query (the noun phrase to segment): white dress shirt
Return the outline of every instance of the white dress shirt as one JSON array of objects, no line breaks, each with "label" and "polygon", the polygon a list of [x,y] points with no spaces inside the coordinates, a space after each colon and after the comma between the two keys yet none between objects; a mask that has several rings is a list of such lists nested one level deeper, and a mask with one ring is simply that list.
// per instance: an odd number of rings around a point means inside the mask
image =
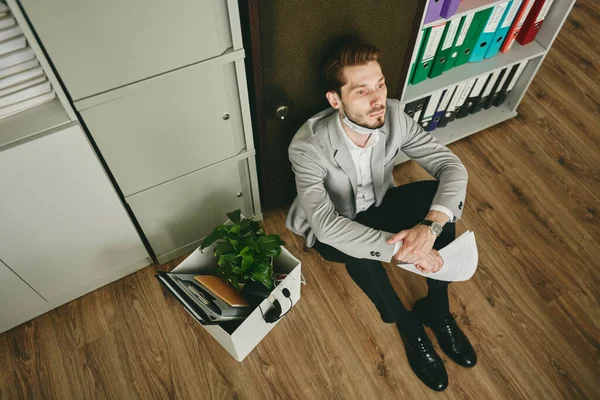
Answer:
[{"label": "white dress shirt", "polygon": [[[348,136],[344,131],[343,136],[347,144],[356,169],[357,177],[357,191],[356,206],[357,214],[368,209],[375,201],[373,182],[371,172],[371,159],[372,149],[379,139],[379,130],[375,130],[370,136],[364,148],[357,146]],[[447,215],[451,222],[454,217],[453,212],[444,206],[436,205],[432,205],[429,210],[436,210],[442,212]],[[400,242],[394,243],[394,254],[396,254],[400,247]]]}]

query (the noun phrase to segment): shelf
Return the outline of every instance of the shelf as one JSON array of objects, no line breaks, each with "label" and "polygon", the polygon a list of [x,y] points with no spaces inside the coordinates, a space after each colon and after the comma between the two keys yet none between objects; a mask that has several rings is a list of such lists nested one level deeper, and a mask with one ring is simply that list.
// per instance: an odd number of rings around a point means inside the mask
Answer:
[{"label": "shelf", "polygon": [[435,25],[441,22],[453,20],[459,18],[472,12],[476,12],[493,6],[499,3],[505,2],[507,0],[463,0],[459,6],[456,13],[448,19],[443,18],[441,17],[434,21],[422,25],[424,29]]},{"label": "shelf", "polygon": [[16,142],[25,138],[33,136],[45,131],[70,122],[71,121],[62,104],[58,97],[52,100],[32,108],[15,114],[6,118],[0,119],[0,149],[5,146]]},{"label": "shelf", "polygon": [[508,53],[503,53],[499,52],[496,56],[476,63],[468,63],[452,69],[435,78],[426,80],[416,85],[407,85],[401,101],[404,104],[427,96],[438,91],[455,85],[459,83],[482,75],[486,75],[496,70],[505,68],[522,61],[532,59],[543,55],[547,50],[536,41],[534,41],[522,47],[517,41]]},{"label": "shelf", "polygon": [[[511,110],[504,104],[499,107],[493,107],[487,110],[483,110],[473,115],[460,119],[456,119],[445,127],[436,129],[430,133],[437,138],[442,144],[446,145],[505,121],[516,116],[517,112]],[[396,161],[395,166],[410,159],[402,152]]]}]

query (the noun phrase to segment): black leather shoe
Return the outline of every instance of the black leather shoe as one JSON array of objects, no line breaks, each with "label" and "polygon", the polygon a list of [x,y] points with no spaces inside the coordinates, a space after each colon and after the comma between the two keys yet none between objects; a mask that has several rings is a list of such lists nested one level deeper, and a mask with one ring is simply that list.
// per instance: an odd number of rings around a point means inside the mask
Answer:
[{"label": "black leather shoe", "polygon": [[408,337],[400,331],[406,352],[409,364],[414,372],[421,381],[430,388],[436,391],[443,391],[448,386],[448,377],[443,362],[435,351],[429,339],[423,331],[422,336],[412,337]]},{"label": "black leather shoe", "polygon": [[413,310],[416,315],[423,324],[429,326],[434,333],[440,346],[446,355],[458,364],[464,367],[470,368],[475,366],[477,362],[477,356],[471,344],[466,336],[459,327],[455,321],[456,315],[450,314],[442,320],[434,323],[428,321],[423,312],[418,306],[418,301]]}]

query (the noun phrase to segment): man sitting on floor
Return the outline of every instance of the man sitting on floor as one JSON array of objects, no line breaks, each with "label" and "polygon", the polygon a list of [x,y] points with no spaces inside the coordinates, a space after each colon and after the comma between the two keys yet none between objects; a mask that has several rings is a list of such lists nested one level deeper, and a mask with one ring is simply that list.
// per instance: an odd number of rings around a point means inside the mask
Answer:
[{"label": "man sitting on floor", "polygon": [[[455,239],[455,223],[461,215],[466,195],[467,170],[452,152],[405,114],[398,100],[388,99],[385,79],[379,64],[379,50],[373,45],[353,42],[345,44],[329,59],[324,68],[328,89],[326,96],[331,107],[310,118],[295,135],[289,147],[289,156],[295,176],[298,195],[291,206],[285,227],[306,238],[307,247],[313,247],[327,260],[345,264],[348,273],[376,306],[384,322],[396,323],[405,347],[410,366],[418,377],[430,388],[440,391],[447,387],[448,379],[444,364],[434,350],[422,324],[432,327],[443,351],[453,360],[466,368],[476,365],[476,353],[449,311],[448,283],[427,277],[428,294],[414,305],[412,312],[405,308],[393,288],[381,262],[410,262],[424,272],[435,274],[444,264],[437,251]],[[437,179],[395,187],[392,172],[400,150],[415,161]]]}]

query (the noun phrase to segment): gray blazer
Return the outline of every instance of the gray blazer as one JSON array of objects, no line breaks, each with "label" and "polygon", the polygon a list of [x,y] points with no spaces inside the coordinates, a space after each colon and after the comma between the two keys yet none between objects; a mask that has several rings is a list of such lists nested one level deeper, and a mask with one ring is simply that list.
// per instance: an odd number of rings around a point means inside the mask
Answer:
[{"label": "gray blazer", "polygon": [[[385,241],[395,233],[376,230],[353,221],[356,215],[357,173],[347,145],[337,109],[329,108],[310,118],[298,131],[293,138],[288,151],[296,181],[297,195],[287,215],[286,227],[297,234],[305,237],[307,246],[312,247],[317,239],[355,258],[370,259],[390,262],[393,256],[394,244],[389,244]],[[454,223],[461,215],[466,195],[467,171],[459,159],[445,146],[408,116],[404,112],[399,101],[395,99],[386,99],[387,109],[384,127],[380,128],[380,137],[372,152],[371,167],[376,206],[380,205],[388,189],[395,186],[392,174],[396,158],[401,150],[440,182],[432,204],[448,207],[454,214]]]}]

